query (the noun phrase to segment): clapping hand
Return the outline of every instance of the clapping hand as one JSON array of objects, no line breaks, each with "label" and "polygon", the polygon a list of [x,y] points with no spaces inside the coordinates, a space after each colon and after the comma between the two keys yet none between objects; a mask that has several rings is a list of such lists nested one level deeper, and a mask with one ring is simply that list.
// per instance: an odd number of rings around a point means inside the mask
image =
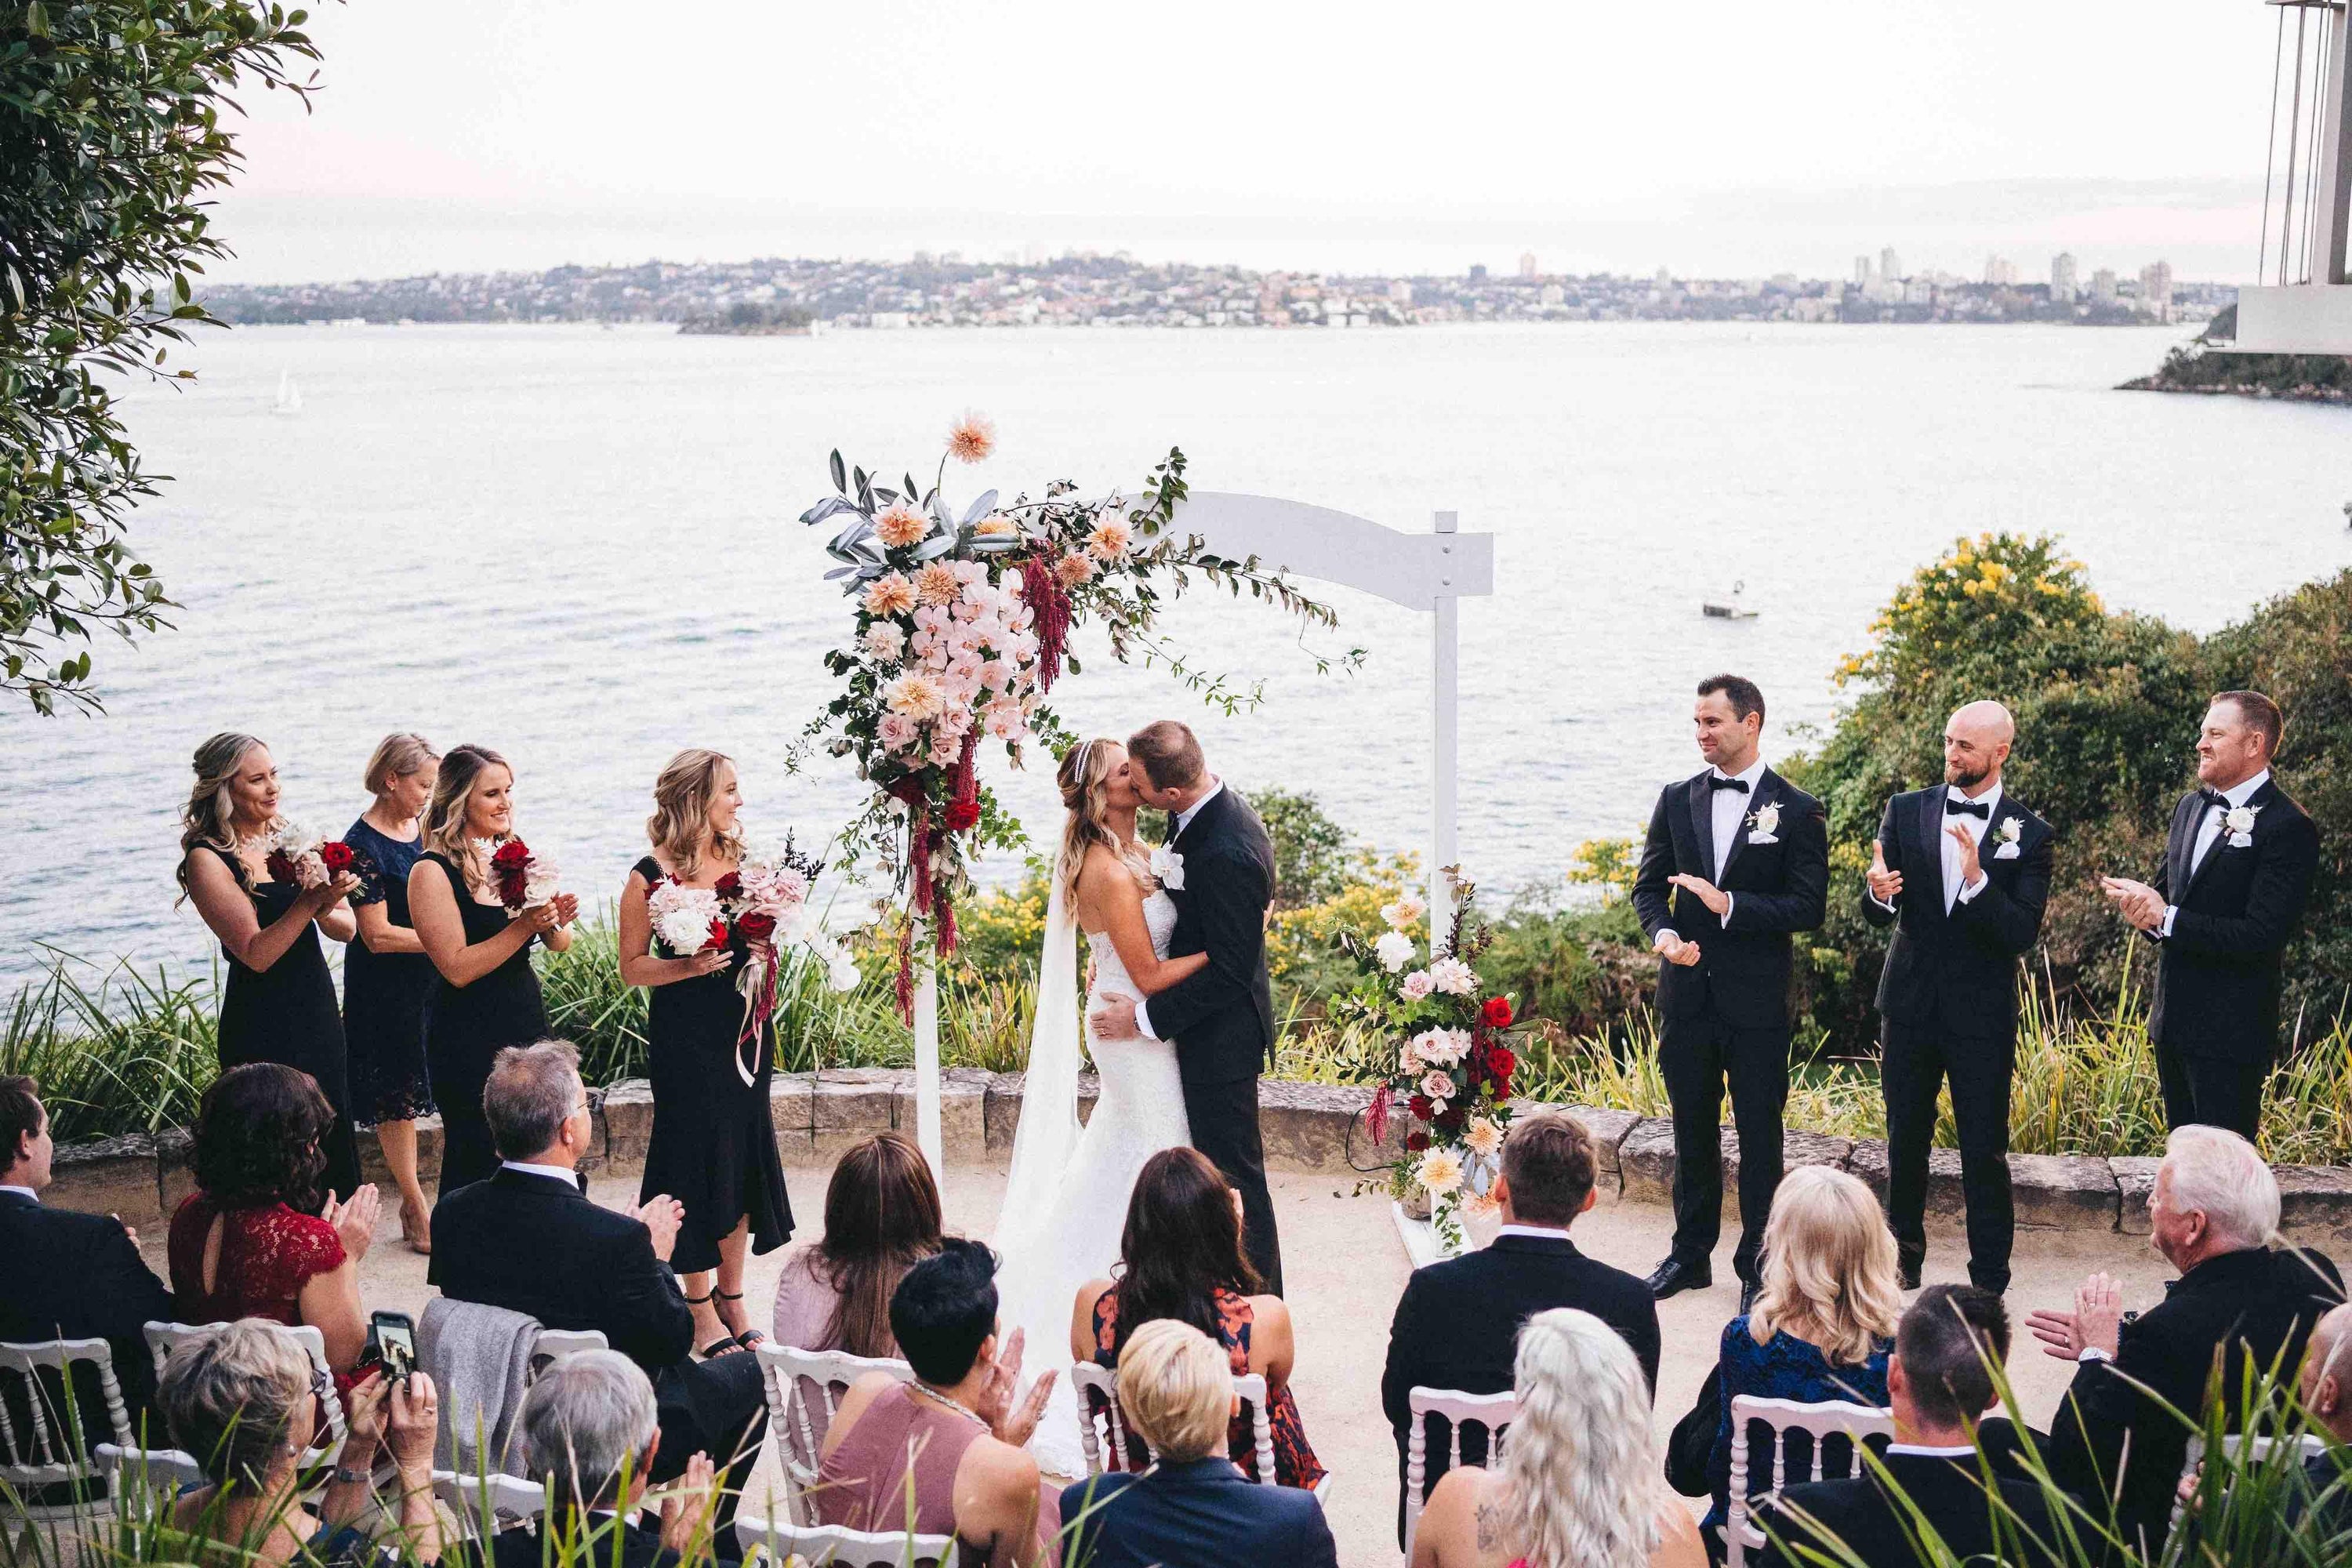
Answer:
[{"label": "clapping hand", "polygon": [[1904,879],[1901,873],[1890,868],[1885,862],[1884,842],[1873,839],[1873,863],[1864,875],[1870,895],[1881,904],[1892,905],[1902,891]]},{"label": "clapping hand", "polygon": [[2078,1361],[2084,1351],[2096,1348],[2111,1357],[2118,1354],[2121,1312],[2119,1288],[2111,1277],[2102,1271],[2090,1276],[2077,1292],[2074,1311],[2036,1310],[2028,1317],[2028,1327],[2044,1344],[2046,1355],[2067,1361]]},{"label": "clapping hand", "polygon": [[655,1255],[662,1261],[668,1261],[683,1220],[683,1204],[667,1194],[663,1194],[655,1195],[633,1213],[650,1231]]},{"label": "clapping hand", "polygon": [[1731,908],[1731,897],[1706,879],[1688,874],[1677,873],[1666,879],[1670,885],[1691,892],[1712,913],[1720,918]]},{"label": "clapping hand", "polygon": [[685,1558],[697,1544],[703,1522],[710,1510],[716,1490],[717,1468],[708,1453],[698,1452],[689,1457],[684,1471],[661,1498],[659,1537],[664,1548]]},{"label": "clapping hand", "polygon": [[347,1256],[355,1262],[363,1257],[372,1244],[381,1200],[377,1188],[372,1184],[360,1186],[347,1202],[338,1202],[330,1193],[320,1216],[335,1230]]},{"label": "clapping hand", "polygon": [[2100,880],[2102,889],[2127,922],[2143,932],[2153,931],[2162,924],[2165,908],[2164,897],[2146,884],[2127,878],[2102,877]]},{"label": "clapping hand", "polygon": [[1692,966],[1700,961],[1701,950],[1697,943],[1684,940],[1679,934],[1670,931],[1660,931],[1654,944],[1654,950],[1669,963],[1680,966]]},{"label": "clapping hand", "polygon": [[1049,1370],[1024,1393],[1017,1385],[1025,1343],[1025,1331],[1017,1327],[1001,1342],[999,1352],[990,1363],[989,1374],[976,1401],[974,1413],[986,1421],[996,1438],[1014,1447],[1025,1447],[1038,1425],[1058,1373]]},{"label": "clapping hand", "polygon": [[1960,853],[1958,888],[1963,889],[1974,884],[1981,874],[1981,864],[1978,842],[1962,825],[1947,826],[1946,832],[1958,845]]}]

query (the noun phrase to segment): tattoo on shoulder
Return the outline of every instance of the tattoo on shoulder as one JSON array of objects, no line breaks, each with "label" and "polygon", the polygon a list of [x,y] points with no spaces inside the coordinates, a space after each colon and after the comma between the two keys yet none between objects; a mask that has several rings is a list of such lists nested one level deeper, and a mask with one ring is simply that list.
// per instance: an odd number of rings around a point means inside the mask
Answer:
[{"label": "tattoo on shoulder", "polygon": [[1492,1501],[1481,1501],[1475,1507],[1476,1536],[1477,1549],[1482,1552],[1496,1551],[1502,1547],[1502,1509]]}]

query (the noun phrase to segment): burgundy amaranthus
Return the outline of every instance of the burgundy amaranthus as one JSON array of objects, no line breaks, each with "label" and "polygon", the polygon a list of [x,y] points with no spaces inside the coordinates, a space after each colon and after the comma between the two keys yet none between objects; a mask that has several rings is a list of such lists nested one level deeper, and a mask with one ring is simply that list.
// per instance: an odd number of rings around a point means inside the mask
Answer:
[{"label": "burgundy amaranthus", "polygon": [[1033,631],[1039,642],[1035,670],[1038,691],[1048,692],[1060,672],[1062,658],[1066,646],[1072,609],[1071,601],[1045,552],[1036,551],[1024,557],[1022,564],[1024,597],[1034,615]]}]

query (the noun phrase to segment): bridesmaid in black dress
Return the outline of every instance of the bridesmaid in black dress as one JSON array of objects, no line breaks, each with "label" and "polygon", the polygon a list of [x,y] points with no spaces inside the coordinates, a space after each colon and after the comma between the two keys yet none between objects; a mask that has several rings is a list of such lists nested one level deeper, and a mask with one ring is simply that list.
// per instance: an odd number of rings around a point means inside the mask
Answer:
[{"label": "bridesmaid in black dress", "polygon": [[425,1005],[426,1061],[445,1130],[437,1192],[444,1194],[494,1173],[499,1164],[482,1110],[482,1092],[498,1050],[546,1037],[547,1017],[529,951],[535,941],[558,952],[569,947],[578,900],[562,893],[547,903],[512,914],[499,902],[482,845],[500,842],[512,835],[512,772],[502,758],[485,748],[462,744],[443,757],[426,817],[424,854],[410,871],[408,899],[412,925],[439,977]]},{"label": "bridesmaid in black dress", "polygon": [[360,1186],[360,1171],[348,1094],[345,1043],[334,987],[319,934],[349,942],[356,928],[345,900],[360,884],[348,873],[310,889],[270,879],[267,861],[279,799],[278,771],[268,748],[249,734],[222,733],[208,739],[194,754],[194,784],[184,813],[179,884],[221,943],[229,972],[216,1033],[222,1068],[261,1060],[290,1066],[312,1076],[335,1114],[324,1141],[325,1181],[339,1199],[349,1199]]},{"label": "bridesmaid in black dress", "polygon": [[352,900],[359,932],[345,952],[343,1011],[354,1121],[373,1127],[399,1194],[404,1234],[413,1251],[429,1254],[429,1209],[418,1178],[416,1119],[436,1112],[425,1053],[422,1013],[438,978],[413,928],[407,903],[408,875],[424,850],[422,823],[438,773],[439,757],[419,735],[395,732],[378,743],[363,776],[373,803],[349,827],[343,839],[364,858],[359,870],[362,886]]},{"label": "bridesmaid in black dress", "polygon": [[699,748],[681,752],[666,765],[655,785],[656,810],[646,826],[654,851],[633,868],[620,899],[618,942],[624,983],[651,988],[647,1037],[654,1116],[639,1201],[667,1193],[683,1204],[684,1220],[671,1255],[707,1356],[750,1349],[764,1338],[740,1305],[746,1249],[766,1253],[791,1239],[793,1222],[769,1105],[775,1047],[771,1021],[762,1020],[757,1040],[742,1047],[754,1071],[748,1086],[738,1070],[738,1042],[745,1005],[735,984],[745,957],[729,949],[667,958],[654,953],[648,900],[652,886],[667,879],[706,889],[739,868],[743,850],[738,825],[741,801],[733,763],[721,753]]}]

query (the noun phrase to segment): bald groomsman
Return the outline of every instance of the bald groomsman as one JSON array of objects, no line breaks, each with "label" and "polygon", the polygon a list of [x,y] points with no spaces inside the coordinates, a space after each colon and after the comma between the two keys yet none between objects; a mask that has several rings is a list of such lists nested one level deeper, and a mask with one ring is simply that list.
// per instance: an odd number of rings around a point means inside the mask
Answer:
[{"label": "bald groomsman", "polygon": [[1863,913],[1874,926],[1895,926],[1878,988],[1890,1166],[1888,1205],[1904,1289],[1916,1289],[1926,1251],[1923,1212],[1939,1087],[1949,1079],[1961,1159],[1971,1284],[2000,1295],[2009,1287],[2014,1223],[2007,1154],[2009,1107],[2018,1012],[2017,961],[2038,941],[2053,868],[2053,835],[2043,820],[2006,795],[2000,778],[2015,736],[2012,717],[2000,702],[1979,701],[1955,710],[1945,728],[1946,783],[1889,799],[1866,878]]},{"label": "bald groomsman", "polygon": [[2103,887],[2124,918],[2158,945],[2158,965],[2149,1025],[2169,1127],[2194,1123],[2223,1127],[2256,1142],[2263,1088],[2279,1046],[2282,953],[2299,926],[2317,868],[2321,843],[2315,825],[2274,783],[2270,770],[2284,731],[2278,706],[2261,692],[2236,689],[2212,698],[2196,746],[2200,788],[2180,799],[2172,816],[2165,862],[2153,886],[2121,878],[2102,878]]}]

